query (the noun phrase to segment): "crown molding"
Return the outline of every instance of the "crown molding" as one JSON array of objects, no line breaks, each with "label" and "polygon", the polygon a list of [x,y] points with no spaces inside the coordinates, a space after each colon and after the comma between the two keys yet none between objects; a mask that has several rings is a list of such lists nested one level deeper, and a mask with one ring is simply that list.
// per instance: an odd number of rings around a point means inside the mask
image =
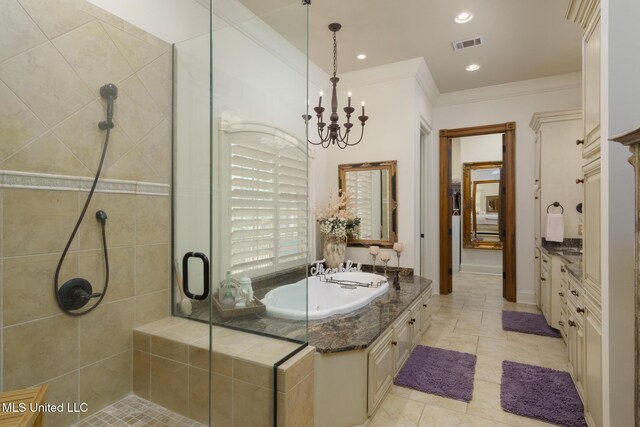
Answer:
[{"label": "crown molding", "polygon": [[537,133],[540,127],[544,123],[548,123],[582,119],[582,109],[570,109],[572,110],[567,110],[547,112],[534,113],[531,119],[529,126]]},{"label": "crown molding", "polygon": [[439,96],[436,107],[463,104],[530,95],[563,90],[576,89],[580,89],[582,84],[581,72],[572,73],[515,82],[460,91],[444,93]]}]

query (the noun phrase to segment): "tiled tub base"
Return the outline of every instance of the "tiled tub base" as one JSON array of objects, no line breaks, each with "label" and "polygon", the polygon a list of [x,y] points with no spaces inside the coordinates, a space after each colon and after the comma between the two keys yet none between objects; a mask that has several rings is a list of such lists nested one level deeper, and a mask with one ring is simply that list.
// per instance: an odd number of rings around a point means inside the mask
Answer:
[{"label": "tiled tub base", "polygon": [[[273,365],[297,348],[298,344],[214,326],[211,332],[212,353],[211,362],[212,399],[209,403],[208,373],[209,369],[209,324],[174,317],[166,318],[134,329],[133,390],[136,395],[198,422],[207,423],[209,410],[211,404],[212,425],[230,427],[271,427],[273,423]],[[309,347],[304,349],[278,368],[278,425],[302,427],[313,424],[314,365],[314,349]]]},{"label": "tiled tub base", "polygon": [[78,423],[72,427],[120,427],[124,426],[145,427],[206,427],[205,425],[169,410],[139,397],[131,395],[107,407]]}]

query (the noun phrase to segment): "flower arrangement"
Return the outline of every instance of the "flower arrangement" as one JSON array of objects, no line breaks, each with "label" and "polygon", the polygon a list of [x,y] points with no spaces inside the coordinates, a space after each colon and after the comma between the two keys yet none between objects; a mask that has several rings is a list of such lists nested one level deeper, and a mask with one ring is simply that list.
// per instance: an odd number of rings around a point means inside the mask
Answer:
[{"label": "flower arrangement", "polygon": [[346,243],[347,239],[357,239],[359,236],[361,219],[357,217],[355,208],[352,199],[352,194],[347,191],[345,192],[339,192],[339,196],[337,202],[333,194],[329,195],[329,200],[326,207],[317,212],[317,221],[320,226],[320,232],[324,240],[332,239],[337,241]]}]

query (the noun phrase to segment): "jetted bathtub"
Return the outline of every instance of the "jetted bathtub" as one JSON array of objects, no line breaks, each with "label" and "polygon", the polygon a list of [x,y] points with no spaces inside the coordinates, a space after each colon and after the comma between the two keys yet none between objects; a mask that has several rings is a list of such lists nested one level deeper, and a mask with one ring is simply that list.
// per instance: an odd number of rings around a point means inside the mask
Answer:
[{"label": "jetted bathtub", "polygon": [[[266,311],[268,315],[280,318],[296,320],[304,320],[307,316],[307,302],[304,297],[306,292],[308,299],[308,320],[315,320],[339,314],[348,313],[364,306],[387,292],[389,285],[386,278],[375,274],[359,272],[344,272],[319,276],[308,277],[308,294],[306,285],[307,279],[303,279],[295,283],[282,286],[268,292],[262,300],[266,307]],[[380,286],[365,287],[361,286],[345,286],[335,283],[320,281],[325,280],[344,280],[365,283],[373,283]]]}]

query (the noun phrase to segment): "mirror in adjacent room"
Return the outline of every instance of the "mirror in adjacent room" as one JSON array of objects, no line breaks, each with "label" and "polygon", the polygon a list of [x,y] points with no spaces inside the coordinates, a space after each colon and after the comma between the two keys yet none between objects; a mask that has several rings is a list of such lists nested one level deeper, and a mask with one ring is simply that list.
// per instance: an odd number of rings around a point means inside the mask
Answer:
[{"label": "mirror in adjacent room", "polygon": [[502,240],[500,235],[501,223],[500,206],[501,202],[500,191],[500,178],[502,167],[502,161],[485,162],[463,163],[463,247],[469,249],[502,249]]},{"label": "mirror in adjacent room", "polygon": [[349,191],[352,195],[352,199],[357,215],[361,219],[359,239],[348,240],[348,246],[361,247],[375,245],[386,247],[392,247],[397,240],[397,200],[396,177],[396,161],[389,161],[339,165],[339,185],[341,192]]}]

